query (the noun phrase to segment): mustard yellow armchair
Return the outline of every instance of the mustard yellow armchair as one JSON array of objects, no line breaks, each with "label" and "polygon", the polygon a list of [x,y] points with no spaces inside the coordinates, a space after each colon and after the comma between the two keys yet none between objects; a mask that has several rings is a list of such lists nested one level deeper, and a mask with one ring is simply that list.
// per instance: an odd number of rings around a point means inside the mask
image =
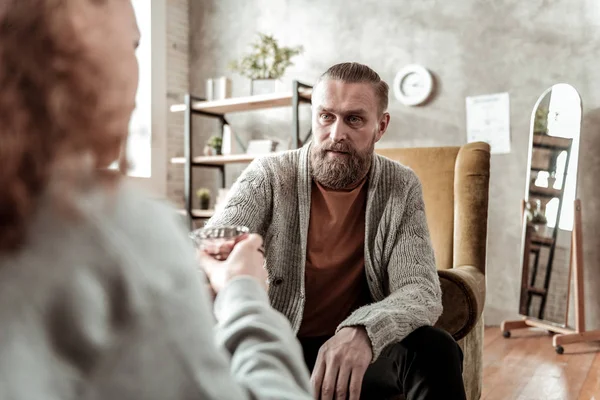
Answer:
[{"label": "mustard yellow armchair", "polygon": [[406,165],[413,169],[422,182],[425,208],[443,293],[443,313],[436,325],[450,333],[459,343],[464,352],[463,377],[468,399],[480,399],[482,383],[483,322],[482,317],[486,291],[485,278],[489,182],[490,166],[490,149],[489,144],[478,142],[458,147],[445,147],[390,149],[377,149],[377,153]]}]

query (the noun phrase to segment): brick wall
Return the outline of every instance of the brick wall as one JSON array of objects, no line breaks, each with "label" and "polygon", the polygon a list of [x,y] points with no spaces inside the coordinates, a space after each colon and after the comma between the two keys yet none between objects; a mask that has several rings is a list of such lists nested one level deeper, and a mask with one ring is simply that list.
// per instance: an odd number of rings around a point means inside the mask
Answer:
[{"label": "brick wall", "polygon": [[[184,96],[189,90],[189,0],[167,0],[167,106],[169,107],[174,104],[183,103]],[[169,112],[167,118],[167,155],[168,161],[173,157],[183,156],[184,146],[183,140],[184,126],[184,120],[183,113],[173,113]],[[184,170],[182,165],[173,165],[169,162],[167,169],[167,193],[168,199],[178,205],[183,207],[184,183]]]}]

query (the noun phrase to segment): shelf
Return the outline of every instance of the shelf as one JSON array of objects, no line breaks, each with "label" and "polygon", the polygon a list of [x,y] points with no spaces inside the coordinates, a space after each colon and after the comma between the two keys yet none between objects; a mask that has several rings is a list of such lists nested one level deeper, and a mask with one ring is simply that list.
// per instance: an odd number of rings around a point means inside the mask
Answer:
[{"label": "shelf", "polygon": [[532,185],[530,188],[530,195],[537,197],[553,198],[557,197],[557,198],[561,196],[562,195],[562,191],[558,189],[541,187],[536,186]]},{"label": "shelf", "polygon": [[527,291],[531,294],[543,296],[545,296],[547,292],[545,289],[542,289],[533,287],[529,286],[531,287],[528,287]]},{"label": "shelf", "polygon": [[572,140],[572,139],[560,137],[542,135],[538,134],[534,134],[533,139],[533,146],[536,148],[540,148],[554,150],[569,150]]},{"label": "shelf", "polygon": [[[217,156],[200,156],[192,158],[192,165],[223,165],[237,163],[241,163],[250,162],[255,159],[258,155],[246,154],[235,154],[237,155]],[[171,164],[185,164],[185,157],[175,157],[171,159]]]},{"label": "shelf", "polygon": [[[209,210],[193,209],[192,212],[192,217],[195,218],[211,218],[214,214],[215,210]],[[184,216],[188,215],[187,214],[186,210],[182,209],[178,210],[178,213]]]},{"label": "shelf", "polygon": [[543,148],[542,149],[538,148],[534,148],[535,151],[532,152],[531,163],[531,170],[542,171],[549,171],[551,168],[551,164],[552,150],[547,149]]},{"label": "shelf", "polygon": [[[278,93],[241,97],[218,100],[210,101],[196,101],[192,102],[192,110],[196,112],[223,115],[229,113],[275,108],[290,106],[293,104],[293,92]],[[299,91],[299,96],[302,101],[310,102],[312,89],[301,89]],[[171,105],[171,112],[182,112],[186,110],[186,106],[182,104]]]},{"label": "shelf", "polygon": [[[221,178],[221,188],[225,188],[228,175],[226,166],[230,164],[247,164],[259,158],[269,157],[287,152],[283,151],[255,154],[253,149],[249,149],[252,154],[238,154],[214,156],[196,156],[193,138],[195,131],[194,121],[200,116],[220,120],[221,128],[229,123],[225,115],[230,113],[287,107],[291,107],[291,137],[293,144],[290,149],[301,147],[300,140],[300,124],[299,117],[301,104],[310,104],[313,91],[313,87],[294,80],[287,91],[282,92],[207,101],[190,93],[185,94],[185,104],[175,104],[170,107],[170,111],[174,113],[183,113],[185,124],[183,135],[185,150],[184,156],[170,158],[170,164],[181,165],[185,168],[184,190],[185,210],[180,210],[193,230],[194,226],[194,219],[209,218],[215,213],[211,210],[190,209],[193,205],[200,206],[199,202],[193,203],[194,199],[189,197],[194,193],[194,180],[195,167],[210,168],[216,169]],[[264,150],[272,150],[271,146]]]},{"label": "shelf", "polygon": [[[269,156],[277,154],[281,154],[283,152],[272,152],[274,153],[256,154],[239,154],[223,156],[200,156],[192,158],[192,166],[220,166],[228,164],[242,163],[246,163],[250,162],[259,157]],[[171,159],[171,164],[185,164],[185,157],[175,157]]]},{"label": "shelf", "polygon": [[554,240],[550,237],[535,235],[534,233],[531,238],[532,243],[540,245],[549,246],[551,246]]},{"label": "shelf", "polygon": [[530,247],[530,252],[534,253],[538,253],[541,249],[541,247],[540,245],[532,244]]}]

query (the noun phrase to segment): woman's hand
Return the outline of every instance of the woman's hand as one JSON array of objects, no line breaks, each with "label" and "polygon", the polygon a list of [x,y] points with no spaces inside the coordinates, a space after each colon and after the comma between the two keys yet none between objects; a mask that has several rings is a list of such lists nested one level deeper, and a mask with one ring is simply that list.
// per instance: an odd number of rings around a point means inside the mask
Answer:
[{"label": "woman's hand", "polygon": [[226,260],[222,261],[217,260],[204,251],[199,254],[200,267],[204,270],[215,293],[223,289],[230,280],[239,276],[251,276],[258,280],[265,289],[267,289],[267,273],[264,267],[264,258],[262,245],[263,241],[259,235],[251,234],[236,243],[231,252]]}]

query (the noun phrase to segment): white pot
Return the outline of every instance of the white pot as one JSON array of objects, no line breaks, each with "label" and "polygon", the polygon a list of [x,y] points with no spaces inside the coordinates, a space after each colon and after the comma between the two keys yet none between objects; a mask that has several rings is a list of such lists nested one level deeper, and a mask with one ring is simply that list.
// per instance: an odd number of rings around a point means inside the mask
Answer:
[{"label": "white pot", "polygon": [[226,77],[215,78],[207,79],[206,84],[206,100],[210,101],[213,100],[220,100],[230,98],[232,97],[232,84],[230,79]]},{"label": "white pot", "polygon": [[259,95],[277,93],[283,91],[283,86],[281,81],[276,79],[256,79],[251,81],[251,95]]}]

